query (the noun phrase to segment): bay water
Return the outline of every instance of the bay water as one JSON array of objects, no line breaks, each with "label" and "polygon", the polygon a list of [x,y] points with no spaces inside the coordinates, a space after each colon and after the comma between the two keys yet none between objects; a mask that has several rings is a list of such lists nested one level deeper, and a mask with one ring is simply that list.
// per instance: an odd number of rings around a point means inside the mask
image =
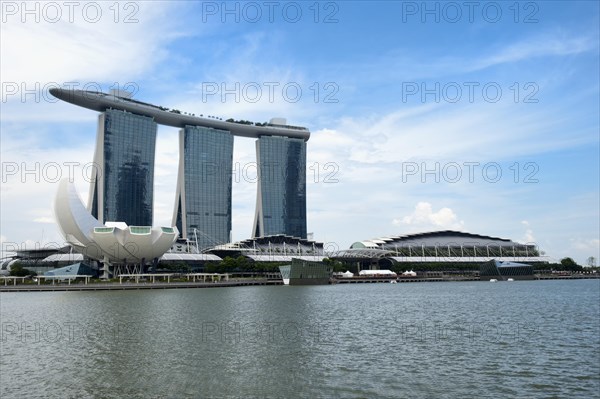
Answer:
[{"label": "bay water", "polygon": [[508,398],[600,398],[600,280],[556,281],[411,283],[403,284],[342,284],[330,286],[278,286],[122,291],[0,293],[0,398]]}]

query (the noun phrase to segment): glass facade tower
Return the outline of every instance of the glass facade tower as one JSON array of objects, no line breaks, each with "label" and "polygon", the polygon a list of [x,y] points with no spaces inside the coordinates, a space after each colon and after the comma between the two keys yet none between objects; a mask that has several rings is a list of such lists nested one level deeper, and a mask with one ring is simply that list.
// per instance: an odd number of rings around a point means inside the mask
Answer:
[{"label": "glass facade tower", "polygon": [[304,139],[291,138],[278,136],[262,136],[256,142],[258,173],[257,203],[253,233],[253,237],[261,237],[270,235],[283,234],[306,239],[307,232],[306,209],[306,143]]},{"label": "glass facade tower", "polygon": [[153,219],[153,188],[154,166],[157,125],[153,118],[113,109],[108,109],[99,116],[97,140],[92,173],[92,186],[90,192],[89,205],[91,213],[102,223],[109,221],[124,222],[131,226],[151,226]]},{"label": "glass facade tower", "polygon": [[231,213],[232,203],[232,185],[233,135],[228,131],[196,126],[188,126],[180,130],[179,141],[180,150],[179,165],[175,210],[172,224],[177,225],[182,237],[198,243],[199,250],[230,242],[230,237],[232,225]]},{"label": "glass facade tower", "polygon": [[306,204],[306,142],[311,136],[308,128],[287,124],[286,118],[274,117],[267,124],[199,116],[136,100],[130,94],[123,91],[100,92],[94,91],[52,88],[49,93],[59,99],[81,107],[100,112],[91,188],[89,192],[88,211],[101,222],[123,222],[130,226],[151,226],[153,222],[154,169],[157,123],[181,129],[179,138],[180,156],[173,224],[179,228],[182,238],[197,241],[199,249],[230,242],[232,223],[232,172],[234,136],[256,138],[258,188],[256,210],[252,234],[252,238],[281,235],[307,239]]}]

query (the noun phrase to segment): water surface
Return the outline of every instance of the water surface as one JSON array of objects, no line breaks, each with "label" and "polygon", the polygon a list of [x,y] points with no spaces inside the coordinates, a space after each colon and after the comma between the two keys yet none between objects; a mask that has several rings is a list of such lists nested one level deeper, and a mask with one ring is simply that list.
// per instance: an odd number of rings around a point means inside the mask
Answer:
[{"label": "water surface", "polygon": [[592,398],[600,396],[600,280],[575,281],[479,282],[338,285],[332,286],[267,286],[202,289],[92,292],[0,293],[1,336],[0,345],[0,397],[5,398],[193,398],[337,398],[476,398],[523,397],[533,398],[566,397]]}]

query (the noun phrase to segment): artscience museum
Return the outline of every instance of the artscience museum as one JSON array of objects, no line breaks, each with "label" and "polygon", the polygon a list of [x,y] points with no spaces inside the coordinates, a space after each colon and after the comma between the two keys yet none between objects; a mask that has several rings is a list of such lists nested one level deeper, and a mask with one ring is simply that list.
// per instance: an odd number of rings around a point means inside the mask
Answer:
[{"label": "artscience museum", "polygon": [[177,227],[129,226],[123,222],[108,222],[103,224],[90,213],[81,201],[73,184],[64,179],[59,183],[59,187],[55,202],[55,214],[58,225],[66,240],[72,247],[76,251],[91,259],[102,263],[103,278],[113,277],[114,266],[118,265],[123,270],[144,272],[149,267],[155,267],[160,257],[173,245],[179,234]]}]

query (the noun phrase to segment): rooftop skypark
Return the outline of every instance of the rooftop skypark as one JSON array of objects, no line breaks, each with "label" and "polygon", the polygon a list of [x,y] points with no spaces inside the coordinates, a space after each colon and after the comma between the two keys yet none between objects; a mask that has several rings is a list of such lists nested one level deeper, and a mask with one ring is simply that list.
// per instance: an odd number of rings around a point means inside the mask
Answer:
[{"label": "rooftop skypark", "polygon": [[281,136],[293,138],[303,138],[306,142],[310,137],[310,131],[304,127],[288,125],[285,119],[274,118],[269,122],[262,123],[245,120],[237,120],[230,118],[224,121],[220,117],[199,115],[148,103],[129,98],[121,92],[108,94],[101,92],[53,88],[49,92],[57,98],[70,103],[104,113],[108,109],[117,109],[154,118],[156,123],[170,126],[183,128],[187,125],[192,126],[201,126],[230,131],[233,135],[256,138],[263,136]]}]

